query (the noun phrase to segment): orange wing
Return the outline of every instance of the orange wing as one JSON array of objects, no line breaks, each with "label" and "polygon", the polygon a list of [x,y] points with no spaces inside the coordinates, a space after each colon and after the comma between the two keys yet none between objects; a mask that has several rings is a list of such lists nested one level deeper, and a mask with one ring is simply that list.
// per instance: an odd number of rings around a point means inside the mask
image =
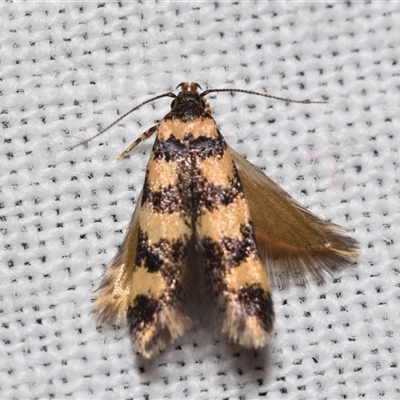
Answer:
[{"label": "orange wing", "polygon": [[250,209],[250,213],[255,231],[257,244],[261,259],[267,268],[272,282],[279,286],[284,287],[292,283],[304,285],[307,281],[309,275],[318,280],[323,281],[327,273],[332,273],[356,261],[359,251],[357,240],[345,235],[345,230],[337,225],[324,221],[304,209],[276,184],[249,162],[242,157],[233,149],[229,148],[237,168]]}]

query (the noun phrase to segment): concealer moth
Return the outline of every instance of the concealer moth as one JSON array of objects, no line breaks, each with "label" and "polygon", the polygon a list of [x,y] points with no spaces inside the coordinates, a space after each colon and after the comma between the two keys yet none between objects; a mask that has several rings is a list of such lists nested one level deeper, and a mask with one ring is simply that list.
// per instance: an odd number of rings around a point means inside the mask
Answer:
[{"label": "concealer moth", "polygon": [[129,111],[103,131],[71,148],[84,144],[103,133],[122,119],[145,104],[164,97],[172,98],[171,111],[156,125],[147,130],[118,157],[124,157],[141,142],[155,133],[156,137],[146,172],[145,182],[124,240],[116,255],[107,268],[93,309],[103,323],[128,324],[135,350],[147,359],[155,356],[171,341],[182,336],[194,322],[188,307],[192,295],[201,288],[219,315],[219,328],[233,342],[248,348],[261,348],[268,343],[273,332],[274,314],[270,281],[282,288],[292,283],[304,285],[310,276],[322,282],[326,276],[355,261],[359,252],[357,242],[338,226],[320,219],[304,209],[266,176],[227,145],[217,126],[205,96],[214,92],[243,92],[285,101],[307,104],[318,103],[307,100],[297,101],[239,89],[212,89],[199,93],[199,84],[183,82],[179,86],[181,91],[177,94],[170,92],[152,98]]}]

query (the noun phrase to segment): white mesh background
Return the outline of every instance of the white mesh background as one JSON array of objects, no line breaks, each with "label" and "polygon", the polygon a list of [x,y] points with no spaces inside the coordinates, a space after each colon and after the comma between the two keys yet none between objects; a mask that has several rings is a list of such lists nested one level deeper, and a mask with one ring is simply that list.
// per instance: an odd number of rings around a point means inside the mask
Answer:
[{"label": "white mesh background", "polygon": [[[3,2],[0,9],[0,116],[1,126],[0,225],[1,288],[0,297],[0,398],[173,399],[305,399],[400,398],[399,343],[400,254],[399,237],[399,135],[400,71],[399,67],[400,5],[395,2],[314,3],[248,2],[147,2]],[[224,338],[204,329],[192,330],[151,362],[133,354],[126,328],[99,326],[90,311],[100,277],[121,242],[142,185],[153,138],[140,145],[129,158],[116,162],[117,154],[170,109],[168,98],[144,107],[102,137],[70,152],[65,149],[111,123],[121,114],[151,96],[174,89],[182,81],[197,81],[205,88],[239,88],[264,91],[292,99],[330,99],[327,105],[288,104],[243,94],[219,94],[208,98],[228,143],[262,169],[294,197],[317,215],[349,228],[363,247],[359,261],[323,286],[275,291],[276,334],[267,350],[256,352],[227,344]]]}]

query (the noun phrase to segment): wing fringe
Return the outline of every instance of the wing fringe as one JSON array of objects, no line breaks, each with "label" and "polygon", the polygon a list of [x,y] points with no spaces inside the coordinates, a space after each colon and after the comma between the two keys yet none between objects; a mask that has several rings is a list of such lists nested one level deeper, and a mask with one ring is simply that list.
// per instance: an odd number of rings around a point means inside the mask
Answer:
[{"label": "wing fringe", "polygon": [[238,171],[249,206],[260,257],[266,267],[272,283],[276,286],[284,288],[293,284],[298,285],[306,285],[310,279],[324,282],[328,276],[356,261],[359,251],[357,241],[347,235],[344,229],[334,224],[322,220],[301,207],[294,199],[254,166],[242,157],[233,149],[229,148]]}]

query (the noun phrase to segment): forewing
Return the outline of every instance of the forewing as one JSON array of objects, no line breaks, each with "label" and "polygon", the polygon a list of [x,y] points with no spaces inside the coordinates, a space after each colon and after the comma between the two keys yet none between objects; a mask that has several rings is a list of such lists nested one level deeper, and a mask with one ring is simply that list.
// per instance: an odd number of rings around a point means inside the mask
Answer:
[{"label": "forewing", "polygon": [[[233,160],[220,133],[215,128],[214,133],[213,151],[202,157],[197,163],[198,189],[195,194],[198,207],[195,211],[196,219],[195,224],[200,247],[205,257],[205,283],[214,300],[214,306],[221,316],[221,330],[233,342],[249,348],[259,348],[265,346],[270,340],[273,330],[274,315],[272,298],[267,274],[258,254],[248,206]],[[207,151],[210,146],[204,139],[202,143]]]}]

